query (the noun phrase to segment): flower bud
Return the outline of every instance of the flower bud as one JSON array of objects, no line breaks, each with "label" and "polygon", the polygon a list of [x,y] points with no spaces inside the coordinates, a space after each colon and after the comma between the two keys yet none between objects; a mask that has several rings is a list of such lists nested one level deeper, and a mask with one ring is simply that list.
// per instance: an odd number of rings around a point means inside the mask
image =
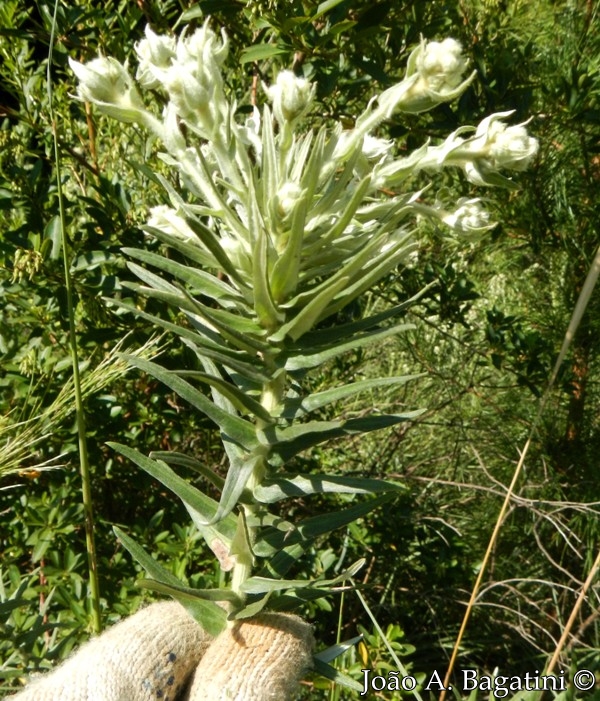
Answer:
[{"label": "flower bud", "polygon": [[492,114],[483,120],[478,126],[473,138],[463,144],[454,152],[454,156],[463,160],[466,174],[470,181],[478,185],[506,185],[511,182],[496,172],[501,169],[523,171],[529,167],[537,154],[539,147],[538,141],[529,135],[524,124],[507,127],[500,119],[512,115],[512,111]]},{"label": "flower bud", "polygon": [[179,215],[176,210],[165,205],[161,205],[155,207],[150,210],[151,215],[148,221],[148,227],[155,228],[183,240],[198,240],[193,231],[187,223],[184,218]]},{"label": "flower bud", "polygon": [[408,113],[419,113],[430,109],[443,102],[448,102],[458,97],[465,90],[475,77],[475,71],[464,82],[462,77],[468,65],[468,61],[462,54],[462,49],[459,43],[450,37],[440,42],[423,42],[411,54],[408,60],[405,82],[408,88],[398,103],[398,108]]},{"label": "flower bud", "polygon": [[175,40],[171,37],[158,35],[153,32],[148,24],[145,30],[146,38],[142,40],[136,45],[135,49],[139,59],[139,66],[135,77],[144,88],[155,88],[159,87],[164,70],[170,67],[175,56]]},{"label": "flower bud", "polygon": [[302,193],[301,188],[296,183],[288,182],[281,186],[276,195],[277,212],[281,218],[286,216],[291,212]]},{"label": "flower bud", "polygon": [[114,58],[99,57],[86,64],[79,63],[69,58],[69,64],[79,80],[78,94],[81,99],[98,105],[107,114],[123,121],[137,121],[144,112],[143,105],[130,76],[125,67]]},{"label": "flower bud", "polygon": [[491,134],[491,142],[489,148],[490,157],[497,167],[519,171],[527,169],[537,154],[539,146],[537,140],[529,135],[524,125],[518,125],[507,127],[498,121],[492,125]]},{"label": "flower bud", "polygon": [[280,125],[286,122],[291,122],[302,116],[309,108],[314,98],[316,86],[305,79],[297,77],[292,71],[283,71],[278,74],[275,84],[267,89],[267,94],[273,105],[273,112]]},{"label": "flower bud", "polygon": [[215,33],[211,30],[207,20],[202,27],[197,29],[192,35],[181,39],[178,45],[178,58],[180,62],[185,62],[192,61],[200,65],[205,65],[211,63],[221,66],[227,57],[229,48],[229,44],[227,36],[224,31],[221,32],[222,40],[219,42]]},{"label": "flower bud", "polygon": [[189,67],[175,64],[165,73],[164,84],[169,96],[179,115],[185,119],[197,113],[201,113],[206,119],[210,113],[209,109],[210,97],[208,92]]},{"label": "flower bud", "polygon": [[441,95],[452,91],[462,82],[462,76],[468,66],[468,61],[462,54],[462,49],[459,43],[451,38],[447,38],[440,42],[433,42],[423,43],[416,59],[417,70],[425,84],[426,89]]},{"label": "flower bud", "polygon": [[114,58],[99,57],[86,64],[82,64],[69,58],[70,65],[80,82],[78,93],[83,100],[96,103],[119,104],[128,100],[129,94],[132,87],[132,81],[125,67]]},{"label": "flower bud", "polygon": [[475,238],[491,229],[495,227],[496,223],[490,221],[489,213],[481,207],[479,199],[475,198],[471,199],[466,198],[462,198],[457,201],[459,206],[454,212],[446,214],[441,217],[443,222],[452,228],[455,232],[468,238],[471,237]]}]

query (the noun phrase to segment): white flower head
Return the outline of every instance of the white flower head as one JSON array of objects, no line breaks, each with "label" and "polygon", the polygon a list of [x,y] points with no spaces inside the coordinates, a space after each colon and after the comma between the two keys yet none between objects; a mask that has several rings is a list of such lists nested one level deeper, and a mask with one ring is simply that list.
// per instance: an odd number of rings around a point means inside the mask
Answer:
[{"label": "white flower head", "polygon": [[221,66],[227,57],[229,49],[229,42],[226,33],[222,29],[221,36],[221,41],[219,41],[216,34],[209,26],[207,20],[202,27],[198,28],[194,33],[189,36],[182,36],[177,45],[177,55],[180,63],[194,62],[201,66],[207,67],[212,64],[217,66]]},{"label": "white flower head", "polygon": [[389,159],[393,145],[393,141],[374,137],[368,134],[364,138],[362,148],[362,155],[369,161],[376,161],[380,162]]},{"label": "white flower head", "polygon": [[441,218],[443,222],[453,229],[457,233],[468,238],[476,238],[495,227],[496,223],[491,221],[489,213],[483,209],[478,198],[460,198],[458,201],[458,207],[454,212],[443,214]]},{"label": "white flower head", "polygon": [[507,126],[496,120],[490,126],[487,136],[489,140],[489,153],[491,159],[497,167],[519,171],[527,169],[537,154],[539,147],[538,141],[529,135],[524,125]]},{"label": "white flower head", "polygon": [[412,52],[408,59],[406,77],[403,83],[408,87],[401,97],[397,106],[403,111],[413,113],[423,112],[441,103],[450,101],[460,96],[476,76],[475,71],[463,81],[463,76],[469,62],[462,52],[461,44],[452,38],[447,38],[440,42],[422,40],[421,44]]},{"label": "white flower head", "polygon": [[447,38],[440,42],[423,42],[421,49],[416,58],[416,67],[428,90],[439,94],[443,94],[453,91],[462,81],[462,77],[468,65],[468,60],[463,56],[461,46],[455,39]]},{"label": "white flower head", "polygon": [[147,25],[145,29],[146,38],[136,44],[135,49],[139,59],[139,63],[136,78],[142,86],[150,89],[159,87],[165,70],[170,67],[175,57],[176,42],[173,37],[158,35]]},{"label": "white flower head", "polygon": [[500,120],[511,115],[512,111],[492,114],[483,120],[478,126],[473,138],[466,142],[457,149],[457,153],[464,162],[465,171],[469,180],[478,185],[510,185],[510,180],[502,176],[497,171],[501,169],[523,171],[530,166],[537,154],[539,147],[538,140],[530,136],[524,124],[508,126]]},{"label": "white flower head", "polygon": [[306,113],[313,101],[316,89],[316,85],[303,78],[298,77],[291,71],[286,70],[279,73],[275,83],[266,89],[269,98],[273,104],[273,112],[279,124],[294,121]]},{"label": "white flower head", "polygon": [[203,113],[206,118],[210,113],[209,105],[211,96],[203,84],[188,66],[176,63],[165,72],[163,83],[171,101],[182,118],[186,119],[199,112]]},{"label": "white flower head", "polygon": [[166,205],[161,205],[155,207],[150,210],[150,217],[148,221],[148,226],[165,232],[185,241],[194,240],[198,240],[193,231],[182,216],[180,216],[176,210]]},{"label": "white flower head", "polygon": [[143,109],[143,105],[126,67],[114,58],[108,57],[100,57],[85,64],[80,63],[69,58],[69,65],[79,80],[78,95],[82,100],[94,103],[101,107],[103,111],[114,117],[123,121],[135,121]]}]

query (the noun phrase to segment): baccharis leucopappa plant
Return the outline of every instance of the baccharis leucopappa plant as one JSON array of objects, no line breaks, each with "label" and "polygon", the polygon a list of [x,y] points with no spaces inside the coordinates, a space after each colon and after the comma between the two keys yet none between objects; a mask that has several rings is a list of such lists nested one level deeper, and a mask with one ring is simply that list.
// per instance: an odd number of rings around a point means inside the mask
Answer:
[{"label": "baccharis leucopappa plant", "polygon": [[[494,226],[477,198],[442,204],[431,195],[426,178],[419,192],[402,189],[408,178],[449,167],[462,169],[470,182],[479,185],[513,185],[501,171],[525,170],[538,150],[523,125],[506,125],[510,112],[491,115],[477,127],[461,127],[439,145],[426,144],[405,158],[393,158],[392,143],[373,134],[394,112],[419,113],[460,96],[474,78],[457,41],[423,42],[410,54],[405,79],[373,98],[350,131],[339,125],[303,131],[302,120],[315,98],[315,85],[289,71],[282,71],[266,91],[267,101],[247,118],[238,117],[235,99],[226,92],[221,70],[228,51],[228,37],[215,35],[208,22],[194,32],[183,32],[179,38],[156,35],[149,27],[136,48],[138,63],[135,79],[116,59],[101,57],[86,64],[70,63],[80,82],[78,95],[115,119],[136,123],[156,136],[165,151],[159,156],[173,171],[176,183],[148,170],[149,175],[163,182],[170,204],[152,208],[145,231],[164,245],[160,252],[125,248],[141,294],[163,301],[182,313],[178,324],[136,310],[151,323],[177,334],[198,358],[197,368],[174,371],[139,357],[129,358],[135,366],[160,380],[219,427],[228,463],[225,478],[188,456],[175,452],[142,453],[120,444],[113,446],[163,483],[183,500],[193,520],[230,578],[227,588],[201,591],[186,589],[123,533],[118,536],[146,568],[157,590],[168,592],[194,608],[200,623],[215,633],[230,620],[253,616],[262,609],[289,609],[342,587],[362,563],[357,563],[335,578],[310,581],[285,580],[286,575],[315,539],[362,516],[393,497],[399,486],[387,481],[292,471],[294,458],[303,451],[336,437],[389,427],[411,419],[418,413],[381,414],[325,421],[314,417],[325,407],[362,392],[408,381],[409,377],[387,377],[353,382],[311,394],[304,390],[305,374],[351,349],[382,341],[406,328],[400,320],[406,305],[398,305],[341,325],[322,324],[407,261],[415,246],[416,219],[425,216],[441,221],[468,238],[480,235]],[[293,523],[271,512],[269,506],[281,500],[329,492],[359,495],[343,509]],[[179,465],[196,468],[221,495],[218,502],[189,484],[175,470]],[[152,107],[156,90],[165,95],[164,108]]]}]

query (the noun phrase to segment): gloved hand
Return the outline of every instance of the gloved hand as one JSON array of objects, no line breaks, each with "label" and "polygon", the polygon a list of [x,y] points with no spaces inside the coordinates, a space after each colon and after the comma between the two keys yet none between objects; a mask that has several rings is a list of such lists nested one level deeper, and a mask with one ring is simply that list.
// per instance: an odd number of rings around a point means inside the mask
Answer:
[{"label": "gloved hand", "polygon": [[31,682],[9,701],[286,701],[292,698],[305,671],[310,668],[314,643],[310,626],[298,617],[285,614],[262,614],[253,619],[236,623],[212,640],[178,602],[161,602],[148,606],[88,643],[55,670]]}]

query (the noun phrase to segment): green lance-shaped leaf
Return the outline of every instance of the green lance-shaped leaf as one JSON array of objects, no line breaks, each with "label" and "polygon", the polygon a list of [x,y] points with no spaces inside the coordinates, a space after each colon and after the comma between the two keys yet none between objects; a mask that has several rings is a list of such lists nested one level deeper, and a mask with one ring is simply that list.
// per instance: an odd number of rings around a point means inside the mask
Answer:
[{"label": "green lance-shaped leaf", "polygon": [[280,429],[271,426],[259,433],[259,440],[270,447],[269,464],[278,465],[284,464],[303,451],[320,444],[339,437],[374,431],[393,426],[399,423],[413,420],[422,414],[425,410],[418,410],[401,414],[392,414],[374,415],[353,419],[330,421],[315,421]]},{"label": "green lance-shaped leaf", "polygon": [[308,587],[318,588],[322,589],[336,586],[355,576],[358,571],[363,567],[366,561],[363,557],[357,561],[339,575],[332,579],[302,580],[294,580],[274,579],[266,577],[257,576],[251,577],[244,582],[242,589],[245,593],[252,594],[260,594],[268,592],[282,591],[288,589],[298,589]]},{"label": "green lance-shaped leaf", "polygon": [[153,451],[148,455],[151,459],[164,462],[168,464],[176,465],[190,469],[204,477],[215,487],[221,492],[224,484],[224,479],[210,468],[199,461],[195,458],[176,451]]},{"label": "green lance-shaped leaf", "polygon": [[254,497],[261,503],[273,503],[285,499],[325,493],[370,494],[394,491],[405,491],[405,486],[401,484],[377,479],[334,475],[323,475],[300,474],[267,479],[253,490]]},{"label": "green lance-shaped leaf", "polygon": [[[318,251],[322,250],[330,246],[335,246],[336,240],[342,233],[350,223],[355,215],[357,210],[362,203],[367,191],[370,187],[371,181],[370,175],[364,178],[353,191],[353,194],[349,202],[345,203],[343,212],[334,225],[326,232],[322,233],[314,245],[306,250],[306,255],[318,255]],[[312,267],[312,260],[309,257],[304,267]]]},{"label": "green lance-shaped leaf", "polygon": [[348,282],[348,278],[341,278],[333,282],[324,289],[288,322],[282,325],[269,339],[274,343],[278,343],[288,337],[295,341],[314,326],[316,322],[322,315],[325,310],[340,291],[344,289]]},{"label": "green lance-shaped leaf", "polygon": [[[210,309],[190,296],[185,290],[172,286],[172,290],[160,289],[156,286],[151,287],[141,286],[136,283],[124,282],[123,286],[133,290],[146,297],[157,299],[186,314],[195,327],[200,329],[209,337],[215,340],[219,346],[225,343],[239,350],[253,354],[264,353],[270,350],[270,346],[258,338],[264,331],[251,320],[223,310]],[[135,264],[129,263],[128,266],[140,277],[144,277],[149,280],[156,276]],[[165,282],[161,285],[164,289],[170,283]]]},{"label": "green lance-shaped leaf", "polygon": [[[438,283],[429,284],[411,298],[382,312],[345,324],[337,325],[333,327],[317,330],[307,333],[302,339],[301,346],[309,348],[322,348],[323,346],[332,347],[340,341],[345,341],[357,334],[379,326],[384,322],[394,319],[402,314],[415,303],[430,289]],[[415,328],[410,325],[405,328]]]},{"label": "green lance-shaped leaf", "polygon": [[[151,226],[144,226],[143,229],[160,241],[185,256],[187,259],[207,268],[218,269],[222,267],[220,262],[214,256],[203,249],[197,243],[190,241],[186,241],[178,237]],[[250,291],[245,283],[241,280],[234,277],[233,279],[238,284],[240,293],[244,296],[244,308],[247,307],[250,297]]]},{"label": "green lance-shaped leaf", "polygon": [[319,131],[316,138],[307,163],[302,175],[302,179],[300,183],[301,189],[306,192],[307,202],[311,202],[319,185],[322,172],[322,164],[329,162],[333,154],[336,140],[332,138],[327,140],[328,131],[325,125]]},{"label": "green lance-shaped leaf", "polygon": [[321,651],[315,655],[315,658],[323,662],[327,663],[332,661],[344,653],[349,649],[364,639],[362,634],[353,638],[334,645],[326,649]]},{"label": "green lance-shaped leaf", "polygon": [[[180,298],[185,301],[185,298],[179,288],[174,285],[163,278],[137,264],[129,261],[126,266],[141,280],[149,286],[148,290],[153,291],[162,292],[173,295],[176,299]],[[130,288],[135,289],[140,286],[125,282],[124,285]]]},{"label": "green lance-shaped leaf", "polygon": [[194,299],[196,310],[195,314],[205,321],[207,325],[213,326],[218,332],[230,345],[253,354],[266,353],[271,350],[271,346],[260,338],[265,335],[265,331],[252,319],[228,311],[210,308]]},{"label": "green lance-shaped leaf", "polygon": [[256,237],[253,252],[253,281],[255,312],[260,322],[265,328],[270,329],[274,328],[284,320],[284,315],[276,306],[271,293],[269,282],[268,238],[266,233],[262,227],[260,227]]},{"label": "green lance-shaped leaf", "polygon": [[220,244],[217,236],[207,227],[194,216],[188,215],[184,218],[188,225],[194,232],[214,257],[223,270],[228,276],[239,284],[245,287],[245,283],[235,267],[231,262]]},{"label": "green lance-shaped leaf", "polygon": [[[334,161],[334,152],[339,140],[340,130],[338,127],[323,144],[323,155],[318,159],[320,154],[314,154],[316,159],[311,158],[304,177],[309,178],[309,167],[318,173],[319,177],[312,192],[314,194],[316,187],[322,193],[309,213],[309,219],[339,211],[340,207],[339,200],[347,198],[346,191],[350,183],[355,177],[355,166],[360,155],[358,149],[353,153],[345,164],[341,172],[337,172],[338,163]],[[307,236],[309,241],[317,245],[322,233],[319,228]],[[350,201],[355,199],[354,190]],[[311,177],[309,181],[312,185],[313,181]]]},{"label": "green lance-shaped leaf", "polygon": [[284,399],[284,406],[281,417],[289,420],[293,420],[306,414],[322,408],[332,403],[348,399],[360,393],[388,386],[398,387],[410,381],[424,376],[424,373],[405,376],[396,376],[363,380],[336,387],[303,397],[292,397]]},{"label": "green lance-shaped leaf", "polygon": [[250,381],[260,384],[270,381],[266,374],[260,372],[260,364],[258,359],[244,352],[227,348],[220,340],[217,334],[204,327],[195,324],[197,330],[202,332],[202,335],[191,329],[165,320],[161,318],[138,309],[124,302],[107,298],[103,298],[108,303],[130,312],[146,320],[153,325],[164,329],[177,335],[198,355],[204,355],[214,360],[230,370],[235,371]]},{"label": "green lance-shaped leaf", "polygon": [[144,372],[148,373],[169,387],[181,397],[205,414],[218,425],[222,433],[230,440],[243,447],[246,451],[251,452],[258,445],[253,424],[223,410],[217,406],[200,391],[184,380],[175,373],[167,370],[157,364],[138,357],[124,355],[128,362]]},{"label": "green lance-shaped leaf", "polygon": [[[338,292],[342,293],[344,289],[348,287],[356,277],[360,277],[371,262],[375,252],[382,244],[380,235],[374,235],[371,239],[367,240],[365,244],[346,260],[341,268],[338,260],[325,267],[334,273],[322,283],[300,293],[281,306],[288,309],[307,307],[315,298],[319,297],[333,287],[338,286]],[[338,283],[341,278],[345,281],[344,287],[339,287]],[[322,274],[326,274],[324,269]]]},{"label": "green lance-shaped leaf", "polygon": [[181,582],[173,575],[167,571],[138,544],[118,528],[114,527],[115,534],[119,540],[135,559],[156,582],[152,583],[155,589],[162,586],[162,590],[177,599],[209,634],[215,636],[219,634],[226,626],[226,612],[219,606],[212,601],[181,594]]},{"label": "green lance-shaped leaf", "polygon": [[264,461],[264,457],[259,454],[253,454],[243,459],[237,459],[232,454],[228,454],[229,460],[229,465],[218,509],[215,515],[207,524],[211,525],[230,514],[237,504],[241,496],[245,489],[250,477],[259,464]]},{"label": "green lance-shaped leaf", "polygon": [[250,603],[241,608],[230,613],[227,619],[229,621],[236,620],[240,620],[252,618],[259,614],[266,606],[271,595],[270,592],[257,600]]},{"label": "green lance-shaped leaf", "polygon": [[326,663],[316,657],[313,657],[314,671],[315,671],[322,676],[338,684],[354,691],[363,692],[364,688],[363,685]]},{"label": "green lance-shaped leaf", "polygon": [[[351,350],[364,347],[415,327],[411,324],[401,324],[399,325],[375,330],[349,339],[345,341],[339,341],[330,345],[323,346],[309,353],[302,353],[303,347],[312,348],[309,344],[304,342],[297,345],[300,352],[288,351],[287,359],[282,355],[282,359],[285,363],[285,369],[290,372],[309,369],[318,366]],[[328,333],[324,332],[319,338],[326,339]],[[335,329],[331,330],[335,333]]]},{"label": "green lance-shaped leaf", "polygon": [[268,43],[263,43],[261,44],[256,44],[243,49],[240,56],[240,62],[245,63],[258,61],[262,61],[280,54],[283,54],[289,52],[287,48]]},{"label": "green lance-shaped leaf", "polygon": [[212,522],[218,512],[218,503],[204,494],[175,473],[167,464],[147,457],[138,451],[123,445],[111,442],[107,444],[132,461],[153,477],[163,484],[198,514],[203,525],[199,527],[209,547],[214,540],[218,539],[229,547],[234,536],[237,526],[235,517],[231,516],[223,517],[215,526]]},{"label": "green lance-shaped leaf", "polygon": [[145,580],[143,579],[136,582],[137,586],[153,590],[162,593],[170,595],[180,601],[185,599],[190,600],[200,599],[206,601],[226,601],[238,605],[241,603],[239,597],[230,589],[221,589],[217,588],[211,589],[196,589],[180,585],[176,586],[167,584],[153,580]]},{"label": "green lance-shaped leaf", "polygon": [[359,275],[355,275],[355,281],[344,290],[340,294],[334,303],[327,310],[327,314],[321,317],[322,320],[336,313],[345,307],[364,292],[372,287],[394,269],[399,263],[416,245],[411,243],[407,244],[405,243],[412,234],[407,233],[403,240],[394,245],[394,246],[374,260],[370,268],[365,270]]},{"label": "green lance-shaped leaf", "polygon": [[[288,154],[288,159],[291,169],[289,172],[288,179],[291,182],[301,183],[301,179],[305,170],[305,166],[307,159],[311,152],[311,147],[314,137],[314,131],[310,130],[298,138],[294,143],[292,151]],[[312,192],[311,197],[312,200]]]},{"label": "green lance-shaped leaf", "polygon": [[260,172],[256,174],[257,186],[257,191],[261,193],[262,211],[270,225],[272,230],[275,219],[274,212],[270,209],[279,185],[279,166],[273,130],[273,123],[269,107],[265,105],[263,117],[261,121],[262,147]]},{"label": "green lance-shaped leaf", "polygon": [[266,423],[271,423],[275,420],[261,404],[246,393],[240,390],[237,386],[221,377],[210,374],[197,371],[180,371],[178,376],[193,378],[218,390],[221,394],[229,399],[235,409],[243,413],[247,413],[259,418]]},{"label": "green lance-shaped leaf", "polygon": [[292,215],[291,226],[287,243],[283,253],[273,267],[271,278],[271,286],[274,299],[279,303],[283,302],[296,290],[302,253],[302,246],[307,205],[307,199],[305,195],[296,202]]},{"label": "green lance-shaped leaf", "polygon": [[177,262],[160,254],[145,250],[125,247],[121,250],[124,254],[142,261],[171,275],[182,282],[188,285],[196,291],[216,301],[224,306],[239,306],[245,302],[236,290],[215,276],[197,268]]},{"label": "green lance-shaped leaf", "polygon": [[253,551],[256,556],[270,559],[260,576],[268,576],[283,577],[286,571],[300,558],[304,551],[310,547],[315,538],[331,532],[339,528],[344,527],[369,513],[373,510],[386,503],[397,495],[388,493],[360,502],[340,511],[330,512],[306,519],[294,525],[284,521],[263,529],[253,546]]}]

